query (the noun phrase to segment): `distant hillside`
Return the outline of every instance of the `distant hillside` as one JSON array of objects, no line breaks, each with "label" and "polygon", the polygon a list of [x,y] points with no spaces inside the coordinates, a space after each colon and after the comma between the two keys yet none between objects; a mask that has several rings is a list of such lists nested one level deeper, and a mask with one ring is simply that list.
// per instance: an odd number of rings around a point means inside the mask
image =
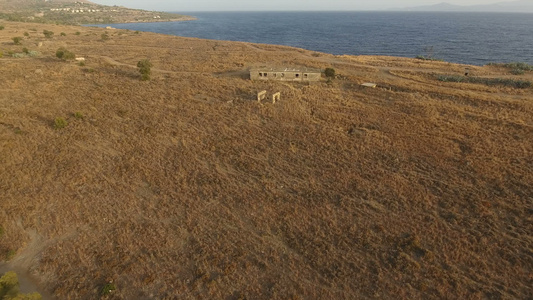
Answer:
[{"label": "distant hillside", "polygon": [[68,0],[0,0],[0,19],[4,19],[9,21],[28,22],[66,24],[87,24],[110,23],[151,22],[189,20],[194,19],[187,16],[177,14],[133,9],[123,7],[99,5],[85,0],[80,1]]},{"label": "distant hillside", "polygon": [[433,5],[421,6],[406,8],[400,10],[409,11],[430,11],[453,12],[505,12],[528,13],[533,13],[533,0],[520,0],[522,1],[504,2],[500,2],[491,4],[483,5],[474,5],[468,6],[456,5],[450,4],[445,2]]}]

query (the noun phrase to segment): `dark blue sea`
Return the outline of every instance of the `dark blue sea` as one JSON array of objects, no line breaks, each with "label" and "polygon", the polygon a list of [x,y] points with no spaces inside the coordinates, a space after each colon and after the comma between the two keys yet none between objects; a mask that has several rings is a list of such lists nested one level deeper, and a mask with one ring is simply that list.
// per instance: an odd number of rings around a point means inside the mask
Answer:
[{"label": "dark blue sea", "polygon": [[385,55],[407,57],[414,57],[418,55],[428,55],[451,62],[482,65],[492,62],[511,62],[518,61],[533,64],[533,14],[491,13],[370,12],[200,12],[186,14],[198,17],[195,21],[160,23],[136,23],[103,25],[117,28],[153,32],[187,37],[260,43],[286,45],[339,55],[345,54],[356,55]]}]

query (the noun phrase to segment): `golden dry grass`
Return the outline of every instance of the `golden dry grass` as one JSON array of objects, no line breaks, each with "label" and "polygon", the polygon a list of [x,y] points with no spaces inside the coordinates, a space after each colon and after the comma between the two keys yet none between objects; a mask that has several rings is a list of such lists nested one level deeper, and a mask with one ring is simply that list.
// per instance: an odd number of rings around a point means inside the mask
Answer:
[{"label": "golden dry grass", "polygon": [[[533,144],[533,91],[436,81],[434,74],[461,74],[466,66],[402,58],[333,56],[289,47],[205,40],[112,30],[108,42],[99,40],[104,29],[4,23],[7,29],[0,31],[0,51],[19,51],[20,46],[43,53],[39,58],[0,58],[0,225],[6,230],[0,241],[1,256],[14,249],[16,253],[6,266],[27,269],[45,290],[59,299],[95,299],[110,280],[118,289],[103,298],[116,299],[521,299],[532,298],[533,258]],[[304,84],[250,81],[240,76],[248,67],[267,64],[335,68],[340,77],[331,83]],[[87,58],[85,67],[53,57],[60,46]],[[134,65],[146,57],[154,63],[152,81],[142,82]],[[253,101],[257,91],[282,92],[282,100],[275,105]],[[470,66],[474,76],[507,77],[504,69]],[[40,33],[45,29],[68,34],[47,40]],[[11,37],[30,32],[19,47],[12,44]],[[69,123],[64,129],[54,129],[54,120],[60,116]],[[377,89],[361,88],[361,82],[378,82]],[[515,77],[533,80],[531,73]]]}]

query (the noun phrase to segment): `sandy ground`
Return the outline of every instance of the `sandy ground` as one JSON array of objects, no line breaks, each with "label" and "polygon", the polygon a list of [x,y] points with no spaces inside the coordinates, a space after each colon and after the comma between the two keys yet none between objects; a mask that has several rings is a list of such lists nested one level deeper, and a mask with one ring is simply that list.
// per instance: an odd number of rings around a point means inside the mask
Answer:
[{"label": "sandy ground", "polygon": [[[404,58],[367,56],[337,56],[281,46],[204,40],[108,29],[109,40],[101,40],[105,29],[1,22],[5,26],[0,35],[0,149],[0,224],[6,233],[0,238],[0,254],[6,261],[0,271],[15,268],[26,284],[55,299],[252,299],[528,299],[532,296],[533,244],[533,141],[533,89],[437,81],[437,75],[462,75],[468,66],[471,76],[533,81],[532,72],[516,76],[503,68],[469,66]],[[247,79],[247,69],[263,65],[337,69],[337,79],[315,83],[257,82]],[[85,58],[84,64],[56,59],[55,51],[62,46]],[[135,66],[140,59],[152,60],[152,80],[142,82]],[[254,101],[260,90],[282,93],[282,100],[276,104]],[[24,49],[40,52],[37,57],[13,58],[6,54]],[[59,130],[53,127],[56,118],[64,118],[69,125]],[[102,288],[111,281],[117,290],[103,295]],[[41,35],[45,29],[56,33],[50,40]],[[23,36],[22,45],[14,45],[11,37]],[[375,89],[360,87],[364,82],[378,83]]]}]

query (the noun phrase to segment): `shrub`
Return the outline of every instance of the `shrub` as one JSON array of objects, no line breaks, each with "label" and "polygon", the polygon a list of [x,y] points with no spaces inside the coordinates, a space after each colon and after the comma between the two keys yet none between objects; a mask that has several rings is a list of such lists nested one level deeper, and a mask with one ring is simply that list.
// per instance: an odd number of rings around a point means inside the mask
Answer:
[{"label": "shrub", "polygon": [[502,67],[514,70],[531,71],[533,71],[533,66],[523,62],[513,62],[509,63],[490,63],[487,65],[493,66]]},{"label": "shrub", "polygon": [[59,117],[54,120],[54,129],[58,130],[66,127],[68,124],[66,120],[60,117]]},{"label": "shrub", "polygon": [[62,32],[61,31],[60,36],[66,36],[66,33]]},{"label": "shrub", "polygon": [[51,38],[54,34],[54,32],[46,30],[43,30],[43,33],[46,38]]},{"label": "shrub", "polygon": [[70,60],[75,59],[75,54],[72,52],[62,47],[56,51],[56,57],[65,60]]},{"label": "shrub", "polygon": [[80,33],[79,31],[74,34],[79,36],[80,34],[81,36],[81,31]]},{"label": "shrub", "polygon": [[146,59],[138,62],[137,66],[141,75],[141,80],[146,81],[146,80],[150,80],[151,71],[152,63],[147,59]]},{"label": "shrub", "polygon": [[106,296],[110,294],[117,289],[114,283],[110,282],[109,281],[101,290],[101,294],[102,296]]},{"label": "shrub", "polygon": [[0,58],[4,57],[3,56],[3,52],[1,50],[0,52]]},{"label": "shrub", "polygon": [[4,299],[8,300],[12,299],[35,300],[39,300],[43,298],[39,293],[25,294],[21,294],[19,290],[19,282],[18,277],[15,272],[10,271],[6,273],[0,277],[0,299]]},{"label": "shrub", "polygon": [[40,55],[40,52],[36,51],[30,51],[26,54],[30,57],[36,57]]},{"label": "shrub", "polygon": [[436,58],[429,57],[421,55],[417,55],[415,58],[420,60],[431,61],[442,61],[440,62],[444,61],[444,60]]},{"label": "shrub", "polygon": [[29,37],[29,33],[28,32],[24,32],[24,36]]},{"label": "shrub", "polygon": [[330,78],[334,78],[336,73],[335,69],[331,68],[326,68],[324,73],[326,77]]},{"label": "shrub", "polygon": [[6,28],[2,25],[0,25],[0,30],[2,30]]},{"label": "shrub", "polygon": [[522,75],[526,72],[524,70],[520,69],[512,69],[510,72],[511,74],[516,75]]},{"label": "shrub", "polygon": [[24,39],[21,37],[13,37],[12,39],[15,45],[20,45],[22,40]]},{"label": "shrub", "polygon": [[23,53],[28,54],[29,54],[29,51],[25,46],[22,50]]},{"label": "shrub", "polygon": [[109,36],[108,33],[104,33],[102,34],[101,35],[101,39],[104,41],[109,40]]},{"label": "shrub", "polygon": [[75,118],[78,119],[83,119],[84,117],[84,115],[80,112],[75,112],[74,115]]}]

